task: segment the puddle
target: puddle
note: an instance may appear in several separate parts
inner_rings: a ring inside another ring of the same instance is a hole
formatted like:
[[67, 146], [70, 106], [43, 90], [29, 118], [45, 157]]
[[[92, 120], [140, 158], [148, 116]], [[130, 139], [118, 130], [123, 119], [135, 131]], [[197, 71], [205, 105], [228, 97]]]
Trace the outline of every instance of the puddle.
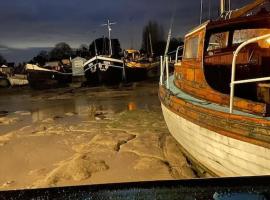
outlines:
[[[10, 131], [20, 129], [20, 128], [33, 123], [38, 123], [48, 119], [57, 120], [69, 120], [78, 121], [88, 119], [90, 116], [101, 120], [106, 118], [106, 113], [110, 114], [124, 112], [122, 111], [146, 110], [150, 112], [160, 110], [160, 105], [157, 94], [157, 83], [141, 83], [136, 85], [136, 87], [114, 88], [99, 87], [91, 88], [83, 88], [75, 89], [63, 88], [41, 91], [31, 90], [27, 88], [16, 89], [6, 90], [0, 90], [1, 99], [0, 100], [0, 117], [6, 117], [0, 121], [0, 134], [4, 134]], [[2, 123], [7, 122], [9, 117], [14, 117], [18, 119], [11, 122], [13, 123]]]

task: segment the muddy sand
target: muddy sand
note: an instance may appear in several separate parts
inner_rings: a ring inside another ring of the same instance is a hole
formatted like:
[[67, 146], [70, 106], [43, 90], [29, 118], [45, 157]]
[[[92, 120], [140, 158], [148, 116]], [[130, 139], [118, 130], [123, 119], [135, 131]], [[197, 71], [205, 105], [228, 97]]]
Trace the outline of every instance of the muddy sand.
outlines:
[[0, 190], [78, 185], [159, 180], [168, 180], [194, 178], [194, 174], [181, 152], [179, 147], [168, 131], [162, 115], [157, 95], [156, 85], [152, 83], [145, 83], [135, 87], [121, 88], [86, 88], [74, 90], [62, 89], [43, 91], [32, 91], [27, 89], [10, 92], [0, 91], [1, 98], [0, 105]]

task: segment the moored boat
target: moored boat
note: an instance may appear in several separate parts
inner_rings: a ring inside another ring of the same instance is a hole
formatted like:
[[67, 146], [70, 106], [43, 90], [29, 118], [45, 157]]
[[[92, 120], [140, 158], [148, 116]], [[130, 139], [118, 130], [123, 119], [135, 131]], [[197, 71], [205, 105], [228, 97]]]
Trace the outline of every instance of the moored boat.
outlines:
[[28, 85], [27, 75], [23, 74], [15, 74], [12, 76], [8, 77], [8, 81], [10, 82], [10, 86], [13, 87], [20, 86], [24, 86]]
[[123, 61], [119, 59], [108, 57], [110, 56], [104, 56], [100, 55], [102, 56], [96, 56], [92, 58], [84, 63], [85, 76], [87, 80], [88, 84], [104, 84], [111, 85], [119, 83], [125, 79], [125, 69], [123, 63]]
[[124, 51], [124, 58], [125, 62], [126, 70], [127, 81], [140, 81], [148, 79], [146, 78], [151, 78], [159, 74], [158, 68], [159, 70], [159, 61], [155, 60], [152, 58], [148, 58], [143, 56], [138, 50], [129, 49]]
[[42, 67], [37, 65], [31, 64], [27, 64], [26, 67], [27, 77], [29, 84], [32, 88], [38, 88], [36, 89], [45, 88], [50, 88], [64, 86], [68, 84], [72, 81], [72, 76], [71, 67], [67, 67], [63, 65], [60, 64], [56, 66], [46, 65]]
[[117, 23], [112, 22], [108, 19], [106, 24], [101, 25], [107, 27], [108, 31], [108, 38], [102, 38], [102, 44], [103, 43], [102, 47], [97, 45], [101, 40], [99, 39], [94, 40], [92, 44], [94, 51], [94, 56], [90, 59], [84, 63], [85, 78], [87, 79], [87, 84], [98, 85], [102, 84], [109, 85], [114, 85], [119, 83], [125, 79], [125, 68], [123, 62], [120, 58], [120, 54], [121, 48], [118, 39], [111, 39], [111, 33], [112, 29], [111, 26]]
[[227, 19], [220, 19], [216, 21], [208, 21], [188, 33], [185, 37], [185, 43], [182, 61], [175, 64], [175, 70], [172, 76], [167, 75], [164, 82], [162, 73], [159, 91], [163, 114], [169, 130], [179, 143], [183, 151], [190, 161], [202, 172], [206, 172], [214, 176], [237, 176], [270, 175], [270, 103], [269, 99], [270, 93], [270, 48], [270, 16], [265, 7], [269, 2], [261, 0], [225, 15]]

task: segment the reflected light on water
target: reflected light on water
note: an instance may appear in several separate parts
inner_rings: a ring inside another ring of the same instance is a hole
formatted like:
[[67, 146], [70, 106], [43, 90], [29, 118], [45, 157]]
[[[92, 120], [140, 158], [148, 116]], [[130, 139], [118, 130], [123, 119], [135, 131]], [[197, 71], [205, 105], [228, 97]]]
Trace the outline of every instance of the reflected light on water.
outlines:
[[137, 106], [135, 102], [129, 102], [128, 105], [128, 110], [131, 111], [137, 110]]

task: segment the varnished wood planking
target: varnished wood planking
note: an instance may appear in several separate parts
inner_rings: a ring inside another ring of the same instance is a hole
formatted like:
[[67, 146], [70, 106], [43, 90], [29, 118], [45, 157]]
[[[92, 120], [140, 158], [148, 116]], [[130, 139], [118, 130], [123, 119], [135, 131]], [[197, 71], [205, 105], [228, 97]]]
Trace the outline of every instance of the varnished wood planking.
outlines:
[[[229, 174], [229, 176], [233, 176], [237, 175], [221, 165], [217, 163], [215, 159], [214, 158], [214, 161], [210, 155], [206, 156], [201, 152], [205, 150], [198, 150], [197, 147], [193, 141], [189, 141], [184, 138], [183, 139], [183, 134], [187, 134], [186, 133], [183, 129], [184, 129], [186, 125], [185, 121], [182, 121], [183, 118], [182, 118], [178, 116], [176, 120], [174, 116], [173, 118], [173, 113], [170, 113], [167, 109], [166, 111], [166, 107], [163, 107], [163, 112], [165, 120], [171, 133], [184, 149], [201, 163], [211, 172], [218, 175], [219, 176], [225, 176]], [[197, 138], [195, 137], [190, 138], [195, 141]]]
[[[249, 148], [254, 149], [255, 147], [257, 154], [263, 155], [266, 153], [270, 153], [269, 149], [264, 148], [240, 141], [224, 136], [218, 135], [214, 132], [198, 126], [187, 120], [182, 118], [169, 110], [163, 104], [162, 108], [164, 113], [165, 120], [168, 126], [171, 133], [186, 150], [191, 154], [200, 162], [204, 163], [208, 163], [208, 168], [212, 169], [217, 174], [221, 176], [253, 175], [270, 174], [270, 159], [261, 158], [250, 161], [246, 159], [246, 154], [251, 154], [245, 151], [249, 149]], [[216, 136], [222, 137], [222, 140], [227, 141], [228, 147], [227, 149], [223, 147], [219, 141], [221, 138], [217, 139]], [[264, 161], [263, 166], [261, 166], [261, 161]], [[239, 151], [244, 152], [243, 154], [239, 154]], [[228, 153], [228, 148], [232, 152]], [[208, 137], [204, 137], [206, 133]], [[209, 137], [213, 138], [210, 141]], [[201, 134], [202, 131], [205, 134]], [[265, 168], [266, 165], [269, 168]]]
[[232, 115], [228, 113], [206, 108], [202, 106], [195, 105], [175, 96], [170, 94], [165, 88], [161, 87], [159, 93], [161, 101], [172, 110], [172, 111], [190, 121], [198, 125], [208, 129], [219, 133], [220, 134], [257, 145], [265, 147], [270, 148], [270, 121], [266, 120], [262, 118], [256, 118], [244, 116], [236, 115]]
[[[184, 67], [179, 67], [180, 69], [175, 68], [176, 77], [175, 81], [175, 85], [179, 88], [188, 93], [191, 94], [196, 97], [199, 98], [207, 100], [224, 105], [229, 105], [229, 95], [223, 94], [210, 88], [210, 87], [205, 80], [204, 75], [200, 69], [196, 69], [196, 73], [195, 75], [195, 70], [194, 68], [194, 73], [189, 72], [189, 74], [187, 71], [192, 69], [188, 69]], [[255, 102], [235, 97], [234, 104], [235, 109], [243, 110], [251, 113], [263, 115], [266, 114], [267, 109], [267, 105], [264, 103]], [[177, 75], [180, 74], [181, 79], [179, 80]], [[198, 78], [194, 79], [194, 76]]]
[[[205, 25], [200, 28], [196, 31], [194, 31], [186, 36], [186, 40], [193, 37], [197, 36], [200, 38], [199, 40], [198, 57], [194, 59], [187, 59], [183, 58], [181, 65], [179, 64], [175, 65], [175, 82], [176, 86], [186, 92], [195, 96], [195, 97], [207, 100], [224, 105], [229, 105], [229, 95], [220, 93], [221, 92], [217, 91], [210, 87], [205, 78], [203, 66], [204, 64], [204, 55], [205, 39], [206, 33], [211, 25], [206, 23]], [[266, 115], [269, 108], [268, 104], [263, 103], [255, 102], [248, 100], [239, 98], [235, 98], [234, 104], [234, 108], [240, 110], [251, 113], [264, 116]], [[242, 60], [247, 60], [247, 54], [241, 54], [240, 52], [239, 59]], [[226, 57], [224, 62], [228, 64], [230, 59], [232, 55]]]
[[[218, 54], [214, 56], [206, 56], [204, 59], [205, 64], [209, 65], [232, 65], [233, 56], [234, 55], [230, 52], [226, 53]], [[247, 64], [249, 61], [249, 52], [240, 52], [237, 57], [237, 59], [236, 63], [239, 64]], [[214, 67], [216, 66], [212, 66]]]

